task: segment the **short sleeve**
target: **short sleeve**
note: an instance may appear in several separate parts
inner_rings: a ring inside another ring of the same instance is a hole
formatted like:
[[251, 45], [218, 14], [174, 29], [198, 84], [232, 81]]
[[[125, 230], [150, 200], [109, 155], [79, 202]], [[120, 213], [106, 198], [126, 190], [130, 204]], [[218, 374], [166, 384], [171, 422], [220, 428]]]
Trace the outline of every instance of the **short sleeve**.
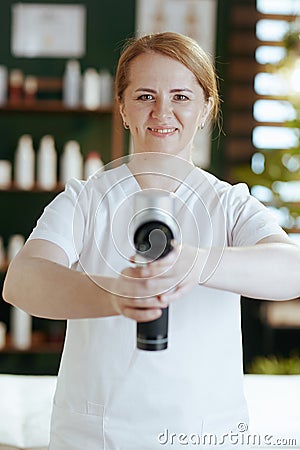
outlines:
[[278, 235], [287, 236], [281, 227], [280, 227], [275, 218], [269, 210], [254, 197], [250, 195], [249, 190], [247, 185], [243, 183], [239, 183], [239, 184], [232, 186], [229, 190], [227, 201], [227, 212], [229, 237], [229, 245], [234, 246], [242, 246], [253, 245], [262, 239], [272, 235]]
[[72, 266], [78, 259], [82, 246], [84, 230], [83, 195], [83, 182], [73, 179], [66, 184], [64, 192], [60, 193], [44, 210], [35, 227], [27, 240], [38, 239], [42, 239], [47, 240], [57, 245], [63, 249], [67, 255], [69, 260], [69, 266]]

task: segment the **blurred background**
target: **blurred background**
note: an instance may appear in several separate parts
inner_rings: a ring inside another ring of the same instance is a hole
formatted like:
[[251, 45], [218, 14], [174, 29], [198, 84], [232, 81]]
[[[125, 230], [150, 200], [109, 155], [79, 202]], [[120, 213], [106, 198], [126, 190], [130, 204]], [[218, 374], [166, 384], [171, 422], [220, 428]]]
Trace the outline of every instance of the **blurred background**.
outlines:
[[[280, 224], [296, 242], [300, 243], [300, 147], [299, 143], [300, 111], [300, 0], [107, 0], [18, 2], [2, 0], [0, 7], [0, 202], [1, 210], [0, 233], [0, 283], [2, 287], [8, 263], [24, 243], [46, 204], [60, 192], [69, 176], [85, 178], [96, 169], [116, 158], [128, 153], [130, 145], [128, 134], [124, 131], [113, 101], [113, 77], [120, 51], [126, 39], [144, 33], [169, 30], [181, 32], [195, 38], [215, 60], [222, 100], [221, 133], [217, 127], [195, 138], [194, 163], [231, 183], [246, 182], [252, 193], [271, 210]], [[285, 302], [270, 302], [242, 298], [242, 318], [245, 373], [300, 373], [300, 303], [298, 299]], [[0, 373], [25, 374], [57, 374], [65, 328], [65, 322], [33, 318], [0, 301]]]

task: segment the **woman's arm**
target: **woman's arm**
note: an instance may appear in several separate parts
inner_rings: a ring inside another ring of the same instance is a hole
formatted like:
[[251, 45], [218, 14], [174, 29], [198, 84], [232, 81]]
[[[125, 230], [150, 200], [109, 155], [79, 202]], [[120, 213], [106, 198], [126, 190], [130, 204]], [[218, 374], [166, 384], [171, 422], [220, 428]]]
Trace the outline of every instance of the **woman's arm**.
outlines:
[[48, 318], [59, 319], [104, 316], [117, 314], [111, 305], [109, 292], [102, 290], [87, 275], [68, 268], [68, 258], [65, 252], [58, 246], [45, 240], [37, 240], [28, 241], [11, 263], [8, 269], [3, 289], [3, 298], [8, 302], [24, 310], [33, 315]]
[[[35, 316], [54, 319], [71, 319], [112, 316], [120, 314], [119, 304], [122, 304], [122, 300], [135, 302], [139, 319], [147, 321], [160, 315], [161, 302], [156, 298], [138, 299], [138, 292], [145, 292], [143, 285], [143, 279], [133, 279], [125, 274], [117, 278], [104, 277], [78, 272], [68, 268], [68, 258], [65, 252], [57, 245], [47, 241], [37, 239], [28, 241], [10, 264], [4, 284], [3, 297], [6, 301], [22, 309]], [[144, 313], [139, 314], [139, 308], [148, 308]], [[129, 297], [123, 299], [122, 293]]]
[[162, 297], [166, 301], [170, 301], [180, 297], [192, 287], [197, 284], [202, 284], [208, 287], [234, 292], [245, 296], [259, 299], [280, 300], [292, 299], [300, 296], [300, 248], [289, 239], [281, 236], [272, 236], [261, 240], [258, 244], [248, 247], [232, 247], [205, 249], [196, 249], [185, 245], [176, 249], [179, 257], [172, 267], [167, 257], [149, 265], [144, 271], [154, 282], [156, 274], [164, 272], [165, 286], [170, 288], [170, 292], [166, 292]]
[[166, 257], [140, 267], [130, 267], [124, 270], [118, 278], [101, 277], [74, 271], [67, 267], [68, 259], [64, 251], [54, 244], [41, 240], [29, 241], [10, 265], [4, 285], [3, 296], [8, 302], [17, 306], [33, 315], [50, 318], [72, 319], [94, 317], [103, 317], [121, 314], [138, 321], [152, 320], [160, 316], [162, 308], [172, 301], [179, 299], [194, 286], [200, 283], [208, 287], [235, 292], [248, 297], [278, 300], [292, 299], [300, 296], [300, 248], [291, 241], [280, 236], [263, 239], [257, 245], [249, 247], [227, 247], [223, 249], [196, 249], [187, 245], [178, 246]]
[[205, 284], [210, 287], [232, 291], [251, 298], [275, 300], [287, 300], [300, 296], [300, 247], [293, 243], [290, 239], [277, 236], [271, 236], [260, 241], [255, 246], [247, 247], [230, 247], [225, 249], [219, 264], [215, 271]]

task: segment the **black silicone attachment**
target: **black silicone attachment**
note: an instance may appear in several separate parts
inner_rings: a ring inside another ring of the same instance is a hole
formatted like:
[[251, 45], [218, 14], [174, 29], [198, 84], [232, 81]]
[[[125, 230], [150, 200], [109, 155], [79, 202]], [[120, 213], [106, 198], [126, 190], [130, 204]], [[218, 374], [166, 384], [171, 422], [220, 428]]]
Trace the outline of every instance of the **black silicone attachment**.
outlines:
[[[138, 254], [149, 260], [155, 260], [166, 256], [172, 249], [172, 245], [171, 243], [174, 238], [172, 231], [167, 225], [159, 221], [149, 221], [139, 226], [134, 235], [134, 244]], [[168, 344], [168, 308], [164, 308], [162, 311], [162, 315], [157, 319], [147, 322], [139, 322], [137, 325], [137, 348], [144, 350], [152, 351], [163, 350], [167, 348]]]
[[146, 258], [150, 260], [158, 259], [167, 255], [171, 251], [172, 247], [171, 242], [174, 238], [172, 231], [167, 225], [160, 221], [150, 221], [143, 224], [138, 227], [134, 235], [134, 244], [136, 249], [139, 254]]

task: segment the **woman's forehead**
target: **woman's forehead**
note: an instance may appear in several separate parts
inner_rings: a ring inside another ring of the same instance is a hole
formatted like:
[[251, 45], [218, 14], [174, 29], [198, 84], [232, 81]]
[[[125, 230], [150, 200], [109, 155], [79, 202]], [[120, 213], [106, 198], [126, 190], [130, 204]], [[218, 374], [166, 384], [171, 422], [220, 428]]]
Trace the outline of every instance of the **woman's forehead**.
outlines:
[[131, 62], [129, 68], [129, 82], [134, 84], [144, 81], [151, 81], [155, 83], [161, 84], [165, 83], [172, 84], [180, 83], [180, 86], [185, 80], [185, 83], [199, 85], [199, 84], [193, 72], [183, 64], [177, 60], [168, 56], [158, 53], [150, 52], [152, 53], [143, 53], [134, 58]]

